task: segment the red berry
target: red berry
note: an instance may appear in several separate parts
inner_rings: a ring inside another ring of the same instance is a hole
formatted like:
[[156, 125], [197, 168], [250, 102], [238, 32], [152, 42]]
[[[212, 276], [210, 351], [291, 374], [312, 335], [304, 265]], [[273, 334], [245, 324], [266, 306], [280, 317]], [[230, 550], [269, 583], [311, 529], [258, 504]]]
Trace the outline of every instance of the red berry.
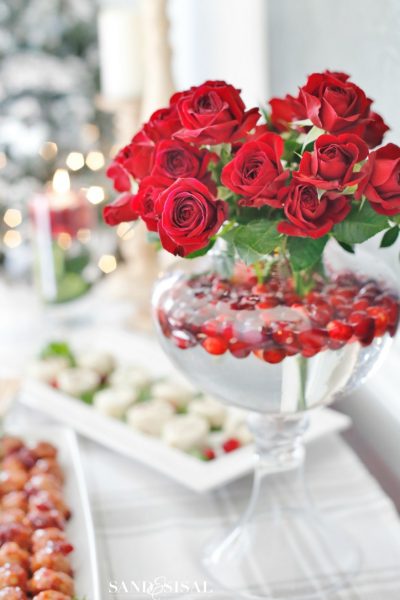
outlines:
[[295, 340], [295, 335], [293, 331], [284, 323], [277, 323], [277, 329], [272, 333], [272, 337], [274, 341], [278, 344], [283, 345], [290, 345], [294, 344]]
[[203, 449], [202, 454], [204, 460], [209, 461], [215, 459], [216, 455], [214, 450], [212, 448], [208, 447]]
[[187, 349], [193, 347], [197, 344], [196, 338], [190, 333], [183, 330], [172, 330], [171, 335], [170, 333], [170, 338], [174, 343], [177, 346], [181, 349]]
[[385, 334], [388, 328], [389, 320], [388, 314], [384, 308], [378, 306], [374, 306], [367, 309], [367, 314], [374, 318], [375, 326], [375, 336], [381, 336]]
[[244, 342], [237, 340], [229, 342], [229, 350], [234, 357], [239, 358], [245, 358], [250, 355], [250, 350], [248, 344]]
[[359, 341], [364, 345], [368, 345], [372, 343], [375, 333], [375, 323], [373, 318], [368, 316], [364, 313], [358, 312], [354, 312], [349, 316], [349, 321], [353, 326], [354, 330], [354, 334]]
[[264, 283], [259, 283], [255, 285], [254, 285], [251, 290], [252, 294], [259, 295], [264, 294], [268, 292], [268, 288], [266, 284]]
[[317, 328], [313, 328], [308, 330], [300, 332], [298, 336], [298, 339], [301, 346], [301, 352], [303, 356], [308, 357], [313, 356], [325, 348], [328, 340], [328, 336], [326, 331], [322, 329]]
[[231, 452], [240, 448], [241, 444], [239, 440], [235, 438], [230, 438], [224, 442], [222, 446], [223, 450], [227, 453]]
[[281, 362], [286, 356], [285, 350], [278, 348], [275, 349], [261, 350], [255, 352], [256, 356], [267, 362], [271, 364], [276, 364]]
[[352, 309], [355, 311], [364, 311], [368, 308], [369, 304], [369, 302], [368, 301], [364, 299], [359, 299], [361, 300], [358, 300], [353, 304]]
[[266, 296], [266, 295], [261, 297], [259, 302], [257, 303], [256, 308], [261, 309], [266, 309], [273, 308], [279, 305], [279, 299], [275, 296], [270, 295]]
[[202, 345], [207, 352], [214, 355], [221, 355], [225, 353], [228, 347], [228, 344], [225, 339], [219, 336], [210, 336], [203, 339]]
[[334, 340], [343, 341], [347, 341], [351, 338], [353, 334], [353, 330], [352, 326], [338, 320], [334, 320], [329, 322], [327, 326], [327, 330], [330, 338]]

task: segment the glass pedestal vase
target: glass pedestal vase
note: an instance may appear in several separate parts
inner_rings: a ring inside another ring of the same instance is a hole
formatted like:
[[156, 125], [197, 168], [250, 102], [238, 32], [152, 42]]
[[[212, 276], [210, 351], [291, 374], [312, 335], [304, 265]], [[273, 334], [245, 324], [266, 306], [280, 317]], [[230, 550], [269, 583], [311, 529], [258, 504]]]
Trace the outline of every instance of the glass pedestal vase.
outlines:
[[361, 554], [355, 542], [331, 520], [316, 509], [308, 493], [304, 478], [304, 452], [302, 437], [307, 426], [307, 417], [274, 417], [253, 413], [247, 419], [256, 443], [256, 462], [253, 488], [247, 509], [235, 527], [218, 539], [212, 540], [205, 550], [203, 560], [206, 571], [217, 586], [232, 593], [232, 598], [245, 598], [256, 600], [318, 600], [327, 594], [346, 587], [358, 571], [361, 563]]
[[248, 508], [235, 528], [211, 543], [205, 551], [204, 564], [212, 579], [231, 594], [232, 599], [246, 598], [257, 600], [311, 600], [323, 598], [332, 591], [345, 588], [360, 566], [360, 552], [342, 528], [314, 509], [304, 483], [302, 438], [307, 421], [307, 411], [330, 403], [339, 395], [354, 389], [376, 368], [397, 329], [399, 316], [399, 304], [396, 281], [387, 268], [366, 252], [350, 255], [336, 245], [328, 244], [322, 265], [300, 283], [286, 268], [285, 260], [258, 267], [259, 274], [222, 253], [212, 259], [197, 259], [183, 268], [177, 267], [158, 281], [153, 298], [154, 313], [161, 343], [170, 358], [196, 386], [226, 403], [249, 411], [249, 423], [256, 445], [256, 467], [254, 485]]

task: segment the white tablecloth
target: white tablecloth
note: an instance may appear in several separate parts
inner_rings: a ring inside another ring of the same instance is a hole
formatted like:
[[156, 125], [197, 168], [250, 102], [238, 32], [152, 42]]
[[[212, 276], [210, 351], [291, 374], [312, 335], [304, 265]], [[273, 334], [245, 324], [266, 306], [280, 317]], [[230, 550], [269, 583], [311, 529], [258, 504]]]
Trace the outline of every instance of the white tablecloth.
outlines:
[[[202, 587], [206, 578], [199, 561], [204, 543], [221, 527], [226, 525], [236, 518], [239, 506], [246, 500], [252, 481], [247, 477], [225, 488], [207, 495], [197, 495], [136, 463], [116, 455], [85, 439], [81, 443], [96, 527], [104, 599], [122, 600], [127, 598], [150, 600], [151, 593], [117, 594], [110, 593], [118, 586], [134, 581], [138, 585], [153, 581], [183, 582]], [[333, 435], [308, 446], [307, 477], [311, 493], [318, 507], [340, 517], [345, 528], [361, 544], [364, 557], [362, 570], [353, 583], [351, 590], [330, 596], [334, 600], [400, 600], [400, 526], [397, 514], [391, 502], [350, 449], [340, 437]], [[235, 600], [231, 594], [224, 594], [208, 583], [209, 593], [198, 593], [175, 596], [159, 595], [154, 598], [178, 597], [186, 600], [208, 598], [215, 600]]]

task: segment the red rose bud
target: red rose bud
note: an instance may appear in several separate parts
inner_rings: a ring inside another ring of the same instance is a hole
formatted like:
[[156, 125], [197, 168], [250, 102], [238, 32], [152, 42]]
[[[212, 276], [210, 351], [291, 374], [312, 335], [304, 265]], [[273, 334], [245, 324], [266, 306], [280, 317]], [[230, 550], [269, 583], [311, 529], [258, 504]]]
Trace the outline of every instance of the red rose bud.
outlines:
[[325, 192], [319, 199], [317, 189], [312, 185], [299, 183], [298, 181], [293, 180], [284, 203], [284, 212], [288, 220], [280, 222], [277, 227], [279, 232], [287, 235], [305, 237], [310, 237], [315, 239], [323, 236], [330, 231], [335, 224], [344, 220], [347, 215], [350, 211], [350, 203], [348, 197], [339, 193], [332, 191]]
[[270, 100], [271, 111], [270, 118], [272, 124], [279, 132], [288, 130], [291, 122], [303, 120], [307, 117], [304, 105], [299, 99], [287, 94], [284, 98], [274, 98]]
[[181, 128], [181, 124], [176, 107], [173, 105], [169, 107], [160, 109], [154, 112], [147, 123], [143, 127], [143, 129], [148, 138], [154, 142], [158, 142], [158, 141], [171, 138], [173, 134]]
[[374, 112], [370, 112], [370, 114], [367, 120], [364, 132], [362, 137], [370, 148], [374, 148], [382, 143], [384, 135], [389, 128], [380, 115]]
[[360, 198], [363, 194], [366, 196], [374, 210], [379, 213], [390, 216], [396, 215], [400, 213], [400, 147], [394, 144], [390, 143], [370, 154], [368, 159], [362, 169], [363, 178], [356, 193], [356, 198]]
[[174, 137], [200, 145], [207, 144], [215, 145], [216, 144], [233, 142], [240, 139], [255, 127], [260, 115], [257, 108], [246, 111], [245, 106], [238, 90], [222, 81], [208, 81], [202, 85], [173, 97], [170, 102], [176, 102], [177, 108], [182, 125], [182, 129], [177, 132]]
[[362, 175], [354, 172], [354, 168], [357, 163], [365, 159], [368, 155], [368, 148], [364, 141], [358, 136], [353, 134], [342, 134], [336, 137], [332, 135], [322, 135], [315, 141], [315, 147], [313, 152], [305, 152], [302, 157], [296, 177], [300, 181], [304, 181], [325, 190], [336, 189], [341, 190], [348, 186], [352, 186], [360, 182]]
[[203, 182], [215, 195], [217, 191], [215, 183], [211, 180], [211, 173], [207, 170], [211, 161], [217, 162], [219, 159], [218, 155], [205, 149], [199, 149], [185, 142], [177, 140], [163, 140], [157, 144], [154, 159], [154, 163], [151, 174], [155, 176], [172, 179], [174, 181], [179, 178], [196, 178]]
[[139, 215], [134, 211], [133, 204], [134, 196], [129, 193], [123, 193], [114, 202], [104, 207], [103, 214], [104, 221], [111, 226], [115, 226], [123, 222], [136, 221]]
[[236, 450], [240, 448], [241, 444], [239, 440], [235, 438], [230, 438], [224, 442], [222, 446], [224, 452], [228, 453]]
[[160, 194], [156, 203], [156, 211], [161, 215], [158, 227], [161, 243], [166, 250], [176, 255], [185, 256], [190, 253], [203, 248], [208, 244], [212, 236], [219, 230], [227, 215], [227, 205], [224, 201], [216, 199], [205, 185], [193, 178], [184, 178], [178, 180]]
[[346, 132], [363, 133], [370, 113], [370, 106], [372, 102], [358, 86], [348, 80], [348, 76], [342, 73], [313, 73], [308, 79], [306, 84], [300, 90], [299, 100], [305, 105], [306, 117], [310, 119], [314, 125], [330, 133], [336, 134]]
[[240, 204], [257, 207], [268, 205], [279, 208], [283, 205], [281, 200], [277, 198], [279, 190], [283, 188], [290, 172], [284, 170], [281, 162], [284, 146], [282, 138], [274, 133], [266, 133], [255, 141], [246, 142], [237, 153], [233, 160], [225, 166], [222, 172], [221, 180], [224, 185], [242, 197]]
[[115, 189], [118, 191], [130, 191], [131, 187], [130, 177], [139, 180], [150, 174], [154, 152], [154, 144], [150, 138], [141, 130], [135, 135], [130, 143], [120, 150], [107, 170], [107, 176], [113, 179]]

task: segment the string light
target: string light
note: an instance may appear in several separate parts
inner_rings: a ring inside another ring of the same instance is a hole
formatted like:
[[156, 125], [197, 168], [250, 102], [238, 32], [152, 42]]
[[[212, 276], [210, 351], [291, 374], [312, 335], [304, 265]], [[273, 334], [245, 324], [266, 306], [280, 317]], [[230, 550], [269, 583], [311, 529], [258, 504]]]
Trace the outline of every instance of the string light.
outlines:
[[104, 168], [105, 161], [103, 153], [98, 151], [93, 151], [89, 152], [86, 158], [86, 164], [88, 168], [94, 171], [100, 170], [103, 166]]
[[22, 238], [20, 232], [16, 230], [11, 229], [11, 230], [6, 231], [5, 235], [4, 233], [3, 241], [5, 245], [6, 246], [12, 249], [17, 247], [21, 244], [22, 240]]
[[85, 162], [83, 154], [79, 152], [70, 152], [67, 157], [66, 162], [66, 166], [73, 171], [75, 171], [79, 170], [84, 166]]
[[117, 235], [122, 239], [125, 241], [133, 238], [135, 234], [135, 230], [134, 227], [131, 223], [123, 222], [118, 225], [118, 226], [116, 230]]
[[52, 182], [53, 189], [56, 193], [63, 194], [69, 192], [70, 188], [70, 178], [67, 170], [63, 169], [57, 169], [54, 174]]
[[82, 243], [87, 243], [90, 241], [91, 237], [91, 233], [90, 229], [83, 228], [78, 230], [76, 236], [78, 240]]
[[116, 269], [117, 265], [117, 262], [115, 256], [111, 255], [102, 255], [99, 260], [98, 262], [98, 266], [103, 273], [108, 274], [112, 272]]
[[7, 209], [4, 215], [3, 219], [5, 223], [8, 227], [13, 228], [17, 227], [21, 224], [22, 220], [22, 214], [20, 210], [16, 209], [8, 208], [10, 209]]
[[89, 202], [95, 205], [99, 204], [105, 199], [105, 195], [104, 190], [101, 186], [90, 186], [86, 192], [86, 196]]
[[40, 155], [44, 160], [49, 161], [53, 159], [57, 156], [58, 150], [57, 144], [55, 142], [47, 141], [42, 145], [42, 146], [39, 152]]
[[0, 169], [3, 169], [7, 164], [7, 158], [4, 152], [0, 152]]
[[57, 240], [57, 242], [61, 249], [66, 250], [70, 248], [72, 243], [72, 239], [70, 234], [66, 232], [62, 232], [58, 235]]

